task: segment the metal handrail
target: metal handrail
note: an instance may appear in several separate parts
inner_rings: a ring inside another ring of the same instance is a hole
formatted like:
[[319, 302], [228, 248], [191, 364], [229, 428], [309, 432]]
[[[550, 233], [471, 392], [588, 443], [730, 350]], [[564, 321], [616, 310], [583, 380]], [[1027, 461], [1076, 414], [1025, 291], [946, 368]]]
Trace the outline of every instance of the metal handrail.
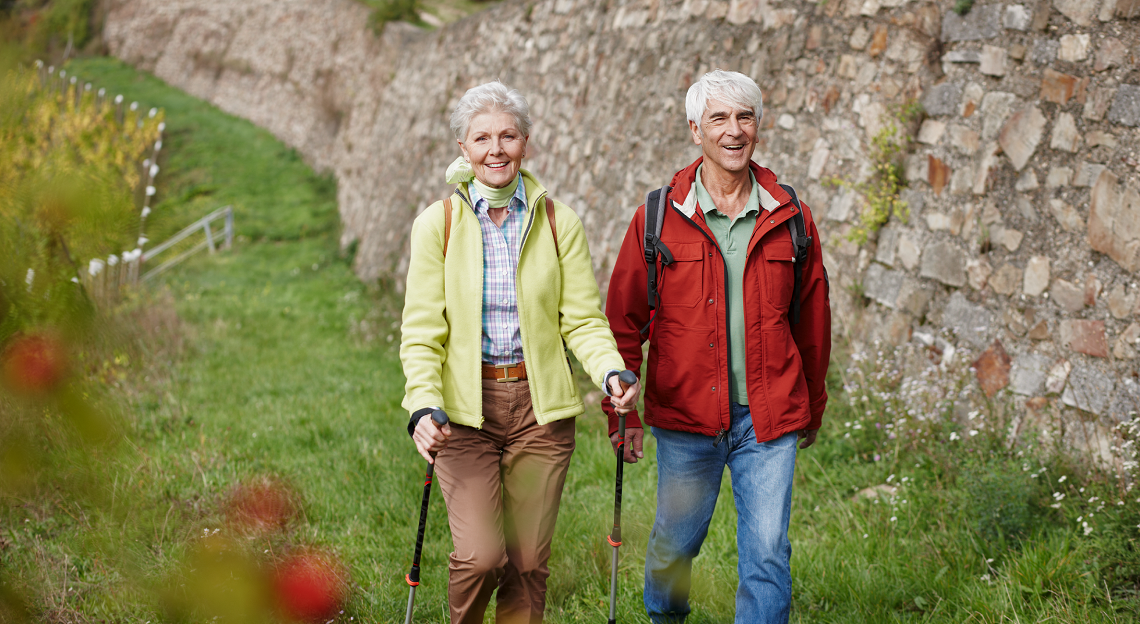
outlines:
[[225, 206], [200, 219], [176, 234], [166, 241], [144, 252], [141, 260], [145, 262], [152, 259], [201, 229], [205, 235], [205, 240], [142, 275], [142, 281], [146, 281], [183, 261], [188, 257], [204, 249], [208, 249], [211, 254], [217, 250], [213, 232], [210, 227], [210, 223], [224, 217], [223, 242], [222, 249], [228, 249], [232, 246], [233, 232], [233, 206]]

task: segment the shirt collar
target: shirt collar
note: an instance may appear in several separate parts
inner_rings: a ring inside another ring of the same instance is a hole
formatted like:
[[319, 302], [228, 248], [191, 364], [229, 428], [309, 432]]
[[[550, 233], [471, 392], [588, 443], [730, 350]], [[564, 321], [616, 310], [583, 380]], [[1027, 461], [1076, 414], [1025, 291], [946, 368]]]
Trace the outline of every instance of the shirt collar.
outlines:
[[[489, 202], [479, 194], [475, 184], [466, 184], [470, 194], [471, 203], [475, 212], [486, 214], [489, 208]], [[521, 171], [517, 177], [518, 183], [514, 194], [508, 208], [512, 212], [518, 204], [525, 208], [527, 203], [525, 186]]]
[[[717, 210], [715, 205], [701, 181], [700, 175], [702, 170], [703, 164], [697, 168], [694, 184], [695, 198], [704, 213], [708, 214]], [[744, 210], [739, 214], [742, 216], [752, 213], [758, 214], [761, 204], [761, 198], [760, 193], [761, 187], [758, 183], [753, 173], [749, 171], [752, 188]], [[772, 210], [766, 206], [766, 210]]]

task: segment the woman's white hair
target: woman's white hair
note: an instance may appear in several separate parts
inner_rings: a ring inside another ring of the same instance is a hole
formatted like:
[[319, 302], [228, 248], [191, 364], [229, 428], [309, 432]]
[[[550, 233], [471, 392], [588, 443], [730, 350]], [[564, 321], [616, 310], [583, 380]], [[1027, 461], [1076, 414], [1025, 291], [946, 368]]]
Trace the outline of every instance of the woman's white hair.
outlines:
[[450, 126], [456, 137], [461, 142], [465, 140], [471, 120], [479, 114], [490, 112], [506, 112], [514, 117], [517, 128], [524, 136], [528, 136], [532, 124], [527, 100], [517, 90], [511, 89], [497, 80], [470, 88], [458, 102], [450, 118]]
[[761, 119], [763, 114], [762, 92], [756, 82], [749, 77], [738, 72], [719, 70], [709, 71], [688, 89], [685, 103], [687, 119], [695, 123], [699, 128], [709, 101], [716, 100], [733, 106], [752, 109], [757, 120]]

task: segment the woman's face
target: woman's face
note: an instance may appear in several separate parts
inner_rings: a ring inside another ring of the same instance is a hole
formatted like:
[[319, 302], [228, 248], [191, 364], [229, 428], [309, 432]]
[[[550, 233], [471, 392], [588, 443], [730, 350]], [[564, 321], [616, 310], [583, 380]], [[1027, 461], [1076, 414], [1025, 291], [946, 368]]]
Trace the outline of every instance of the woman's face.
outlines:
[[470, 163], [475, 176], [482, 183], [490, 187], [501, 188], [511, 183], [517, 175], [526, 152], [526, 144], [529, 137], [518, 131], [513, 115], [503, 112], [486, 112], [475, 116], [470, 123], [465, 141], [458, 142], [465, 157]]

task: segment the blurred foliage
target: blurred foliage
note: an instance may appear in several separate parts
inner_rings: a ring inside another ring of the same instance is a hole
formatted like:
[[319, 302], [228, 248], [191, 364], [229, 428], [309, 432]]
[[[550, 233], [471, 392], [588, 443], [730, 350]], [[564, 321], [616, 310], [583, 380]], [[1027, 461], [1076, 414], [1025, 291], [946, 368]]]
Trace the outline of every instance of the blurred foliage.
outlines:
[[388, 22], [401, 21], [417, 24], [421, 22], [420, 14], [421, 4], [420, 0], [365, 0], [365, 4], [372, 7], [371, 20], [373, 27], [379, 33]]
[[71, 56], [88, 45], [94, 37], [93, 18], [94, 0], [15, 0], [0, 3], [0, 18], [11, 22], [11, 30], [7, 34], [17, 41], [29, 53], [36, 56], [48, 54], [54, 59]]

